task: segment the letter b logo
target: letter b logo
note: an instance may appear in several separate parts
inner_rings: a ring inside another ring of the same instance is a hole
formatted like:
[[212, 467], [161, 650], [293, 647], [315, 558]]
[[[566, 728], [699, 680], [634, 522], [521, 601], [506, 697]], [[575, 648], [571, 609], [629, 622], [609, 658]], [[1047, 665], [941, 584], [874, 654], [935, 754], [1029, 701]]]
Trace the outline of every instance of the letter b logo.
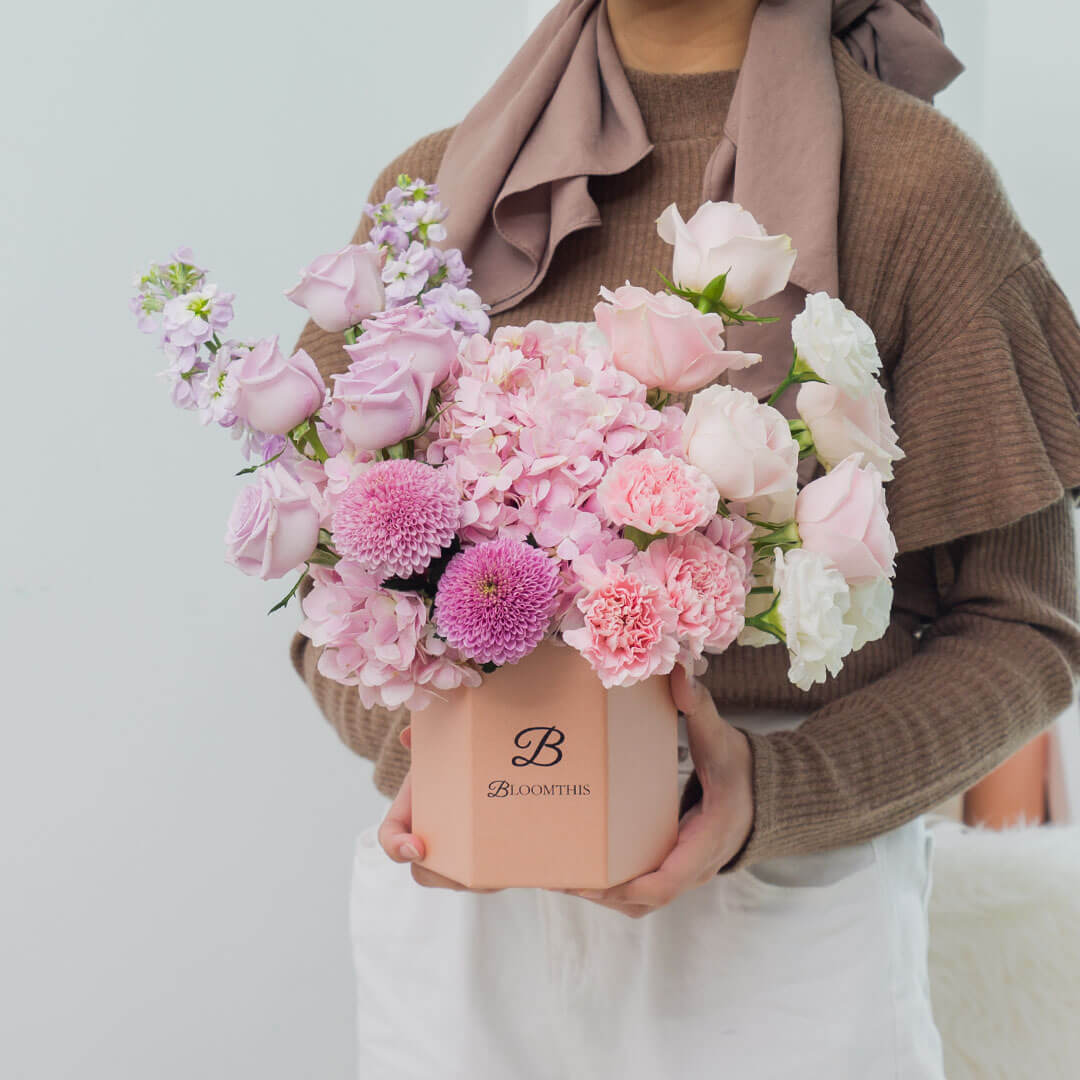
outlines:
[[515, 745], [520, 749], [530, 752], [529, 756], [521, 755], [514, 755], [511, 760], [512, 765], [519, 767], [534, 765], [546, 767], [556, 765], [562, 760], [563, 752], [560, 748], [565, 740], [565, 734], [555, 726], [549, 727], [530, 727], [519, 731], [514, 740]]

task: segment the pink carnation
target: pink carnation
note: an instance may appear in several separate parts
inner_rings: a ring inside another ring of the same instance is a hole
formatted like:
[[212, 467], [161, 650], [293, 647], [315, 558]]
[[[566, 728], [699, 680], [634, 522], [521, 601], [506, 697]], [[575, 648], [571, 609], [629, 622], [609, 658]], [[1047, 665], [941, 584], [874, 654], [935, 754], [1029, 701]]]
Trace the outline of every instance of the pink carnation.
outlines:
[[753, 522], [732, 511], [727, 517], [717, 515], [705, 531], [705, 536], [716, 545], [729, 551], [740, 559], [745, 566], [748, 578], [753, 571], [755, 552], [750, 539], [755, 529]]
[[378, 575], [381, 580], [391, 576], [409, 577], [424, 570], [435, 556], [452, 541], [460, 520], [460, 500], [445, 472], [414, 460], [403, 459], [378, 462], [362, 473], [338, 498], [332, 517], [334, 546], [342, 558], [354, 561], [365, 571]]
[[667, 597], [677, 616], [677, 633], [683, 645], [682, 659], [692, 662], [706, 652], [717, 654], [728, 648], [743, 629], [748, 583], [745, 564], [742, 558], [715, 544], [697, 531], [683, 536], [665, 538], [655, 542], [637, 556], [631, 567], [632, 572], [644, 567], [663, 582]]
[[668, 457], [657, 450], [649, 449], [618, 459], [610, 468], [596, 490], [599, 506], [605, 516], [616, 526], [629, 526], [649, 534], [682, 534], [706, 525], [716, 513], [719, 497], [716, 487], [702, 471], [674, 457]]
[[593, 667], [605, 687], [632, 685], [655, 674], [668, 674], [673, 668], [679, 652], [676, 613], [668, 601], [662, 584], [651, 575], [649, 580], [614, 563], [607, 563], [603, 571], [587, 556], [575, 562], [574, 567], [585, 588], [563, 623], [562, 636], [565, 642], [580, 651]]

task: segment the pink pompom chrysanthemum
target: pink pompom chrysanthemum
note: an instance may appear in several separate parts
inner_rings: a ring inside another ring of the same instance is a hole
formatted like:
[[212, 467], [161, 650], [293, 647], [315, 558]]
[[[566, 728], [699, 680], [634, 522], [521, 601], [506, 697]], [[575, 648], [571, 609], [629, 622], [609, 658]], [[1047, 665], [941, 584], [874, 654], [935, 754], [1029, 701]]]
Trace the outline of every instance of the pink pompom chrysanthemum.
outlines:
[[707, 524], [716, 513], [719, 497], [716, 487], [706, 474], [692, 465], [654, 449], [647, 449], [615, 460], [596, 490], [597, 501], [605, 517], [615, 526], [629, 526], [649, 534], [682, 534]]
[[460, 521], [460, 499], [447, 473], [415, 460], [402, 459], [379, 462], [358, 476], [339, 497], [332, 516], [333, 543], [339, 555], [382, 579], [393, 576], [407, 577], [420, 572], [452, 541]]
[[515, 663], [534, 649], [544, 637], [556, 606], [559, 578], [559, 563], [540, 550], [520, 541], [503, 538], [479, 544], [455, 555], [448, 564], [440, 580], [435, 600], [435, 620], [439, 633], [464, 656], [482, 664]]

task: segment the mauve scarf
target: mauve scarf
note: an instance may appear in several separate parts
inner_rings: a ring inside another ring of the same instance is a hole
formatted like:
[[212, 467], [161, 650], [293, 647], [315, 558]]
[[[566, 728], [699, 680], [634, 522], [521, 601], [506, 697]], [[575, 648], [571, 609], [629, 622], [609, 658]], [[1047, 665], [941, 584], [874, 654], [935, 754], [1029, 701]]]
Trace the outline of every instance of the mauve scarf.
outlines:
[[[837, 230], [843, 119], [830, 41], [836, 34], [855, 61], [886, 82], [928, 100], [964, 69], [942, 42], [940, 23], [922, 0], [760, 0], [721, 140], [707, 165], [701, 199], [739, 201], [771, 232], [789, 233], [799, 254], [789, 288], [754, 310], [780, 318], [772, 327], [730, 328], [730, 345], [774, 357], [729, 377], [732, 384], [760, 395], [776, 383], [789, 363], [789, 319], [801, 309], [806, 291], [838, 291]], [[449, 242], [461, 248], [474, 273], [473, 285], [496, 312], [510, 308], [534, 291], [545, 276], [557, 246], [568, 234], [602, 221], [588, 190], [588, 177], [625, 172], [653, 150], [612, 38], [604, 0], [561, 0], [531, 35], [490, 90], [466, 116], [450, 140], [437, 177], [443, 201], [450, 207]], [[697, 207], [681, 207], [687, 217]]]

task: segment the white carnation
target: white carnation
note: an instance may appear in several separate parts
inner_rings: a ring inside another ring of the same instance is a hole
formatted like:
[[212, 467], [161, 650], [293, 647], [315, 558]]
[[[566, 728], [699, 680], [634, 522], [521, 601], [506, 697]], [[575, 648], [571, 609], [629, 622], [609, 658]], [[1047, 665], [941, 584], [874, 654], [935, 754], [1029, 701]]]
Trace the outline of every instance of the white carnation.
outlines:
[[792, 322], [792, 338], [799, 357], [821, 378], [855, 398], [861, 397], [873, 382], [881, 366], [874, 335], [869, 326], [839, 300], [822, 291], [807, 296], [805, 308]]
[[853, 652], [867, 643], [881, 638], [889, 627], [893, 596], [893, 583], [890, 578], [883, 577], [850, 587], [850, 606], [844, 620], [854, 628], [855, 633], [851, 648]]
[[790, 681], [805, 691], [815, 683], [825, 681], [826, 673], [834, 676], [841, 670], [843, 659], [852, 649], [856, 628], [844, 620], [850, 608], [850, 590], [841, 572], [833, 567], [819, 554], [798, 547], [786, 552], [779, 548], [775, 552], [774, 585], [780, 592], [778, 612], [783, 625], [790, 662], [788, 674]]

